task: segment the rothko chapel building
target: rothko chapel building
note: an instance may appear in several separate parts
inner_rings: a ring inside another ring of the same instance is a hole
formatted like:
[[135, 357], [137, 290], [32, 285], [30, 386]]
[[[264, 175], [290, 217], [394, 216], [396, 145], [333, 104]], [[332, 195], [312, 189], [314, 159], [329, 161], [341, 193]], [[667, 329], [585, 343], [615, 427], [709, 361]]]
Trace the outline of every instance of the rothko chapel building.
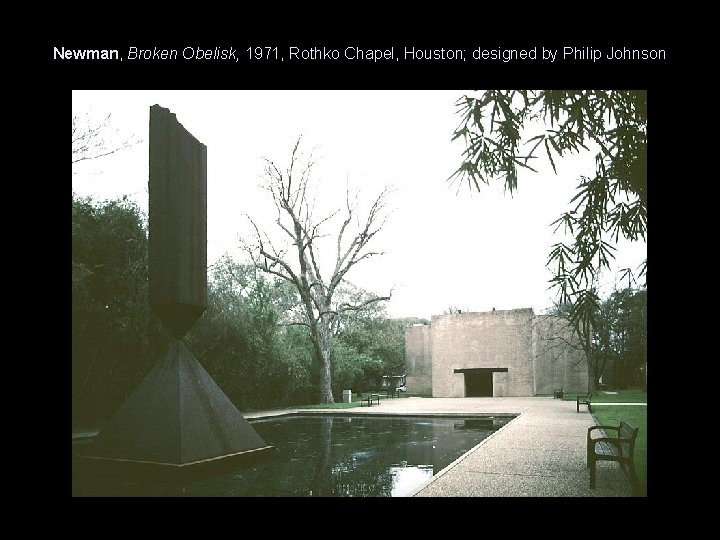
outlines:
[[567, 392], [583, 392], [587, 390], [588, 375], [586, 358], [564, 319], [547, 315], [535, 315], [532, 308], [461, 313], [433, 316], [429, 325], [415, 325], [405, 329], [406, 363], [406, 384], [408, 392], [435, 397], [513, 397], [552, 394], [554, 390], [561, 389]]

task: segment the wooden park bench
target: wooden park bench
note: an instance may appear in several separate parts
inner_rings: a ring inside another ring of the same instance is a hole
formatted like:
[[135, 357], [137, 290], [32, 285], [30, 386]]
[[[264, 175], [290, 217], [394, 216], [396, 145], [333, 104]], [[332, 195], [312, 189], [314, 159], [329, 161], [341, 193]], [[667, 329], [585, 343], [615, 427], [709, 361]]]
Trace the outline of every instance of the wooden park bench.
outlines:
[[588, 412], [592, 412], [591, 407], [591, 402], [592, 394], [588, 394], [582, 395], [578, 394], [576, 398], [576, 409], [579, 414], [579, 408], [581, 404], [587, 405]]
[[361, 405], [362, 407], [362, 402], [367, 402], [369, 407], [370, 405], [371, 407], [373, 401], [376, 401], [379, 406], [380, 402], [380, 398], [379, 394], [369, 393], [365, 394], [361, 394]]
[[[638, 485], [634, 462], [634, 448], [639, 429], [622, 420], [619, 426], [602, 426], [598, 425], [588, 428], [587, 439], [587, 466], [590, 470], [590, 488], [594, 490], [596, 481], [596, 461], [615, 461], [619, 463], [623, 471], [629, 476], [634, 492], [636, 492]], [[598, 438], [592, 438], [591, 433], [595, 430], [605, 430], [605, 436]], [[617, 431], [617, 436], [608, 436], [608, 431]]]
[[554, 399], [562, 399], [564, 394], [564, 390], [561, 388], [559, 389], [555, 389], [554, 392]]

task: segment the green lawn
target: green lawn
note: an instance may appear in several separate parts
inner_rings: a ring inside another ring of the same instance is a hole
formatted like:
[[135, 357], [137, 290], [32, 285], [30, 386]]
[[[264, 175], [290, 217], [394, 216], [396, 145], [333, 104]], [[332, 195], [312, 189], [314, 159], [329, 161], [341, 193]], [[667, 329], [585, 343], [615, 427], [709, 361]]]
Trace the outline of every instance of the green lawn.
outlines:
[[[628, 390], [617, 390], [615, 394], [609, 394], [602, 391], [597, 391], [592, 398], [592, 404], [601, 403], [647, 403], [647, 394], [645, 391], [636, 389], [630, 389]], [[563, 398], [564, 400], [575, 401], [577, 394], [575, 393], [564, 393]], [[583, 393], [582, 395], [587, 395]]]
[[647, 407], [643, 405], [633, 406], [615, 405], [603, 406], [602, 403], [633, 403], [647, 403], [647, 393], [641, 390], [619, 390], [617, 394], [604, 394], [600, 393], [592, 398], [592, 405], [593, 413], [600, 425], [607, 425], [618, 426], [621, 420], [628, 422], [639, 429], [635, 450], [635, 464], [641, 492], [645, 496], [647, 492]]

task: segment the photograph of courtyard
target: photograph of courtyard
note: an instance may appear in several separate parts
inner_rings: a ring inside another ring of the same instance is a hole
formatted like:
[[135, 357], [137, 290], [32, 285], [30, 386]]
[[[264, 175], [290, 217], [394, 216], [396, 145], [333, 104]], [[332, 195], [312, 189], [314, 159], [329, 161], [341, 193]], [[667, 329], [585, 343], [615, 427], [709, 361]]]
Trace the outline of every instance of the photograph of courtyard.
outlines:
[[385, 497], [647, 497], [647, 92], [643, 90], [212, 90], [73, 90], [72, 95], [72, 496]]

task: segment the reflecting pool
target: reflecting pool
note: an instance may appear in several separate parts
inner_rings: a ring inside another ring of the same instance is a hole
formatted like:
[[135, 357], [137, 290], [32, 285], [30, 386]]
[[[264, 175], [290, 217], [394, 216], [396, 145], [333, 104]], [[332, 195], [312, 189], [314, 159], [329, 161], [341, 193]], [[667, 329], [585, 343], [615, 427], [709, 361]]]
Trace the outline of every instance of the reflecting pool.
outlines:
[[412, 491], [513, 418], [506, 416], [492, 416], [468, 418], [343, 416], [335, 415], [309, 415], [280, 417], [251, 421], [252, 425], [266, 442], [279, 450], [272, 457], [262, 463], [194, 481], [170, 482], [110, 479], [73, 472], [73, 495], [189, 496], [404, 496]]

